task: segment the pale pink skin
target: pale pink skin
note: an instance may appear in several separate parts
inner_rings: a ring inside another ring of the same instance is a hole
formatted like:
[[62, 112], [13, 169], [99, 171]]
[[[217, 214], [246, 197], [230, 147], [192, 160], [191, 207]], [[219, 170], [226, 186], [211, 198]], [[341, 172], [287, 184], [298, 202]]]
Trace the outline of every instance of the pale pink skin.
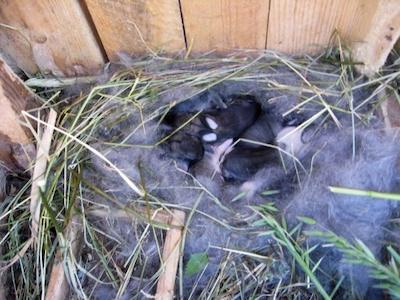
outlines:
[[232, 139], [228, 139], [220, 144], [211, 146], [211, 152], [205, 152], [204, 156], [201, 161], [198, 162], [195, 166], [194, 173], [195, 171], [195, 176], [205, 176], [213, 179], [215, 175], [218, 175], [218, 179], [220, 177], [221, 181], [223, 180], [221, 174], [221, 165], [226, 154], [232, 149], [232, 145], [233, 141]]
[[225, 141], [222, 144], [215, 146], [212, 147], [213, 151], [213, 153], [210, 158], [210, 163], [213, 168], [215, 174], [216, 173], [221, 173], [221, 169], [220, 166], [222, 163], [226, 154], [228, 154], [233, 149], [232, 145], [233, 139], [229, 139]]

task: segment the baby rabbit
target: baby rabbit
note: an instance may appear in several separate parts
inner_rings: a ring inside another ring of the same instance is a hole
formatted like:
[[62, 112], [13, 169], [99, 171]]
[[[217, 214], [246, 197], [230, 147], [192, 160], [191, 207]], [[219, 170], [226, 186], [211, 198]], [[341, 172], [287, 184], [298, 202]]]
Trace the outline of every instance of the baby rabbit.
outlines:
[[261, 108], [254, 96], [248, 95], [233, 95], [227, 103], [227, 108], [218, 110], [213, 112], [206, 113], [201, 117], [202, 123], [209, 129], [203, 135], [203, 141], [208, 142], [223, 141], [227, 139], [236, 139], [248, 128], [254, 123], [260, 114]]
[[186, 169], [193, 163], [202, 159], [204, 152], [204, 148], [201, 139], [201, 135], [205, 128], [197, 115], [186, 113], [179, 113], [171, 112], [166, 115], [163, 125], [164, 131], [164, 136], [170, 136], [163, 145], [167, 155], [186, 164]]
[[[301, 151], [303, 144], [301, 138], [302, 130], [297, 130], [296, 127], [286, 127], [281, 130], [275, 139], [273, 138], [268, 126], [263, 126], [259, 125], [252, 130], [252, 138], [255, 139], [260, 138], [264, 144], [275, 144], [270, 147], [263, 145], [259, 145], [246, 142], [239, 142], [237, 146], [225, 156], [222, 168], [222, 173], [225, 179], [229, 181], [238, 181], [242, 182], [247, 180], [257, 173], [261, 169], [273, 165], [278, 166], [281, 164], [281, 160], [285, 158], [285, 156], [296, 155]], [[279, 153], [279, 148], [285, 152], [283, 153]]]

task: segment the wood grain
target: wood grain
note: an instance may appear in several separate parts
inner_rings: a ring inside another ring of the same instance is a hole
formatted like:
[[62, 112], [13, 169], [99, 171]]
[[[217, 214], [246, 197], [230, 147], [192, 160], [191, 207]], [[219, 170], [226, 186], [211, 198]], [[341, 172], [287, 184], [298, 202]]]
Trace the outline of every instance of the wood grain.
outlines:
[[[359, 42], [363, 42], [363, 41], [371, 28], [373, 21], [375, 15], [380, 1], [383, 0], [372, 0], [364, 1], [358, 0], [358, 5], [355, 14], [348, 16], [352, 22], [350, 27], [346, 30], [347, 34], [347, 39], [350, 43], [350, 44]], [[395, 0], [398, 1], [400, 6], [400, 0]]]
[[23, 83], [19, 77], [17, 77], [4, 61], [0, 59], [0, 107], [1, 111], [0, 126], [0, 139], [5, 142], [20, 144], [26, 144], [30, 142], [31, 137], [27, 128], [23, 127], [20, 123], [21, 111], [34, 107], [36, 100], [35, 96]]
[[79, 248], [82, 241], [83, 230], [83, 226], [81, 218], [78, 215], [74, 214], [63, 232], [64, 238], [60, 241], [60, 245], [56, 253], [46, 294], [46, 300], [61, 300], [68, 299], [69, 285], [66, 267], [64, 257], [70, 255], [73, 257], [77, 258], [79, 253]]
[[[372, 65], [372, 60], [380, 61], [375, 66], [381, 65], [393, 45], [396, 34], [390, 33], [391, 41], [379, 40], [389, 34], [384, 30], [397, 24], [396, 10], [400, 5], [400, 0], [233, 0], [44, 0], [0, 0], [0, 56], [17, 65], [31, 75], [39, 70], [59, 76], [72, 76], [95, 72], [105, 61], [103, 47], [111, 60], [118, 60], [118, 51], [137, 55], [150, 52], [155, 53], [162, 50], [173, 53], [185, 49], [185, 40], [193, 52], [207, 52], [212, 50], [225, 51], [233, 49], [273, 49], [297, 54], [318, 52], [328, 44], [336, 29], [346, 44], [354, 46], [358, 58], [370, 56], [368, 64]], [[361, 50], [365, 44], [376, 45], [368, 50]], [[373, 55], [373, 51], [382, 53]]]
[[321, 0], [306, 0], [302, 1], [284, 0], [271, 0], [270, 16], [268, 29], [267, 48], [285, 52], [298, 54], [305, 53], [314, 53], [319, 51], [328, 44], [336, 29], [342, 38], [350, 41], [355, 38], [360, 39], [365, 33], [365, 27], [369, 28], [371, 19], [373, 15], [376, 0], [369, 1], [357, 0], [333, 0], [329, 1]]
[[367, 31], [360, 35], [360, 40], [356, 40], [353, 44], [352, 51], [356, 60], [364, 63], [363, 67], [358, 66], [359, 71], [367, 75], [372, 75], [377, 72], [384, 64], [391, 51], [400, 37], [400, 0], [380, 0], [374, 12], [374, 14]]
[[104, 64], [104, 58], [95, 37], [90, 25], [78, 0], [20, 0], [16, 1], [0, 0], [0, 40], [2, 51], [12, 58], [23, 71], [33, 74], [39, 70], [46, 72], [50, 72], [58, 76], [73, 76], [88, 73], [92, 73]]
[[9, 170], [26, 170], [29, 168], [30, 158], [34, 151], [34, 147], [31, 143], [31, 134], [28, 128], [22, 125], [21, 120], [21, 111], [30, 109], [35, 107], [39, 102], [36, 97], [24, 84], [20, 78], [16, 76], [7, 64], [0, 58], [0, 108], [1, 112], [0, 125], [0, 163]]
[[185, 223], [185, 212], [174, 209], [172, 212], [172, 219], [170, 224], [175, 227], [168, 230], [165, 240], [162, 257], [162, 267], [163, 271], [160, 275], [157, 285], [157, 291], [155, 297], [156, 300], [173, 300], [174, 298], [175, 283], [179, 260], [181, 253], [181, 247], [183, 231], [183, 227]]
[[191, 43], [193, 52], [208, 51], [215, 49], [221, 51], [239, 48], [265, 49], [269, 7], [269, 1], [265, 0], [181, 0], [184, 23], [188, 47]]
[[114, 1], [100, 0], [85, 0], [89, 11], [108, 56], [112, 60], [118, 60], [118, 52], [125, 52], [129, 54], [142, 54], [148, 52], [157, 52], [162, 50], [168, 52], [175, 52], [185, 49], [185, 41], [179, 4], [179, 0], [118, 0]]

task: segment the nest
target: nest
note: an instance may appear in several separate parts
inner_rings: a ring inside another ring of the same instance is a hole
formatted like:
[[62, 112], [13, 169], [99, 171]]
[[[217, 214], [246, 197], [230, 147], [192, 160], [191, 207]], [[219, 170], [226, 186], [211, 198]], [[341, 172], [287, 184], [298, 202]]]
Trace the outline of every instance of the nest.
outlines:
[[[291, 58], [272, 52], [234, 54], [223, 59], [205, 57], [189, 60], [154, 57], [123, 61], [124, 65], [109, 65], [102, 76], [67, 80], [29, 79], [28, 84], [37, 88], [37, 92], [44, 100], [42, 110], [55, 109], [59, 115], [54, 126], [28, 112], [27, 117], [54, 131], [45, 174], [39, 188], [39, 212], [33, 247], [25, 249], [25, 244], [30, 235], [30, 224], [27, 192], [35, 181], [29, 181], [21, 191], [7, 198], [3, 205], [3, 214], [8, 230], [2, 241], [3, 261], [10, 261], [24, 248], [24, 254], [7, 267], [8, 293], [19, 298], [37, 297], [61, 288], [52, 286], [54, 269], [65, 270], [64, 284], [69, 287], [69, 297], [102, 299], [121, 298], [149, 298], [156, 294], [183, 299], [241, 299], [269, 297], [284, 298], [379, 297], [383, 292], [396, 296], [400, 285], [396, 245], [388, 248], [381, 242], [389, 237], [383, 229], [396, 214], [399, 187], [397, 130], [386, 126], [379, 109], [386, 96], [398, 95], [395, 87], [400, 74], [390, 64], [380, 77], [369, 80], [356, 74], [349, 59], [334, 50], [319, 57]], [[232, 97], [252, 99], [270, 122], [292, 128], [286, 135], [301, 133], [303, 145], [299, 152], [284, 146], [274, 137], [271, 141], [250, 139], [241, 133], [233, 137], [230, 147], [238, 149], [240, 143], [246, 143], [251, 160], [257, 151], [275, 151], [274, 164], [257, 163], [255, 169], [244, 175], [240, 167], [229, 177], [216, 170], [223, 160], [220, 155], [211, 169], [206, 157], [229, 138], [201, 141], [203, 126], [213, 134], [216, 127], [207, 117], [226, 113]], [[186, 143], [193, 135], [200, 139], [201, 149], [196, 152]], [[161, 291], [168, 282], [176, 282], [173, 290]], [[386, 264], [381, 250], [386, 248], [391, 264]], [[374, 290], [374, 284], [383, 284], [386, 290]], [[168, 257], [173, 257], [175, 268], [168, 263]]]

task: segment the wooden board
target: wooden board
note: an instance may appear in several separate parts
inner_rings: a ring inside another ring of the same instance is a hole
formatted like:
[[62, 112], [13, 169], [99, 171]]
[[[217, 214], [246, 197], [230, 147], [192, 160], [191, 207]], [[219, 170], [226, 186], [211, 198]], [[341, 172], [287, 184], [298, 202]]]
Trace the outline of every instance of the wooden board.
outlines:
[[155, 296], [155, 300], [173, 300], [174, 298], [175, 284], [179, 261], [182, 254], [181, 252], [182, 248], [182, 239], [185, 222], [185, 212], [174, 209], [172, 212], [172, 219], [170, 223], [173, 227], [169, 229], [166, 235], [165, 242], [163, 249], [161, 273], [157, 285], [157, 291]]
[[208, 51], [215, 49], [223, 51], [231, 49], [240, 48], [265, 49], [269, 9], [269, 1], [263, 0], [181, 0], [184, 24], [188, 46], [192, 45], [193, 52]]
[[374, 12], [374, 14], [367, 31], [360, 36], [360, 40], [356, 40], [353, 44], [352, 51], [356, 60], [365, 64], [360, 67], [359, 65], [359, 70], [365, 74], [372, 75], [377, 72], [384, 64], [391, 51], [400, 37], [400, 0], [380, 0]]
[[112, 60], [117, 60], [119, 51], [131, 54], [142, 54], [148, 52], [157, 52], [161, 50], [168, 52], [176, 52], [185, 49], [185, 42], [179, 3], [179, 0], [118, 0], [114, 1], [100, 0], [85, 0], [89, 11], [108, 56]]
[[295, 54], [318, 52], [328, 44], [335, 30], [337, 30], [341, 37], [345, 40], [351, 41], [354, 37], [358, 39], [364, 35], [370, 25], [376, 5], [376, 0], [369, 1], [357, 0], [333, 0], [329, 1], [321, 0], [305, 0], [301, 1], [285, 0], [271, 0], [270, 16], [268, 29], [267, 48]]
[[20, 123], [21, 117], [21, 111], [31, 109], [38, 103], [35, 96], [12, 71], [4, 61], [0, 58], [0, 107], [1, 111], [0, 126], [0, 163], [9, 169], [13, 170], [17, 168], [27, 169], [29, 165], [27, 159], [26, 152], [30, 152], [31, 135], [29, 130]]
[[64, 257], [70, 255], [74, 257], [79, 257], [80, 246], [82, 242], [83, 228], [82, 220], [77, 214], [73, 214], [71, 219], [64, 230], [64, 239], [59, 241], [60, 245], [56, 253], [54, 261], [52, 266], [50, 278], [46, 293], [46, 300], [62, 300], [69, 299], [68, 295], [70, 286], [68, 279], [68, 273]]
[[[347, 31], [347, 39], [351, 44], [355, 42], [364, 42], [365, 38], [372, 26], [373, 20], [377, 10], [380, 0], [372, 0], [364, 1], [358, 0], [358, 4], [357, 9], [355, 14], [348, 16], [352, 22], [350, 27]], [[396, 1], [400, 1], [400, 0], [396, 0]]]
[[12, 71], [4, 61], [0, 59], [0, 106], [1, 110], [0, 127], [0, 136], [2, 140], [12, 143], [19, 143], [24, 144], [29, 143], [31, 137], [28, 129], [19, 124], [20, 116], [20, 112], [34, 107], [34, 104], [36, 100], [34, 95]]
[[[400, 0], [207, 0], [28, 0], [0, 0], [0, 56], [30, 74], [38, 71], [49, 72], [57, 76], [72, 76], [95, 72], [106, 60], [106, 53], [111, 60], [118, 60], [118, 51], [130, 54], [156, 53], [161, 50], [168, 52], [175, 53], [185, 48], [185, 43], [194, 52], [207, 52], [215, 49], [220, 51], [236, 49], [273, 49], [296, 54], [318, 52], [328, 44], [336, 28], [344, 42], [354, 47], [357, 58], [371, 65], [376, 60], [375, 67], [371, 68], [372, 72], [381, 66], [396, 39], [397, 20], [397, 10], [400, 5]], [[392, 33], [384, 30], [391, 27], [395, 28]], [[385, 40], [385, 36], [391, 35], [391, 40]]]
[[29, 73], [34, 73], [39, 70], [46, 72], [51, 72], [55, 75], [60, 76], [66, 75], [71, 76], [92, 73], [101, 66], [105, 61], [89, 22], [78, 0], [20, 0], [16, 1], [0, 0], [0, 40], [2, 51], [14, 60], [20, 68]]

